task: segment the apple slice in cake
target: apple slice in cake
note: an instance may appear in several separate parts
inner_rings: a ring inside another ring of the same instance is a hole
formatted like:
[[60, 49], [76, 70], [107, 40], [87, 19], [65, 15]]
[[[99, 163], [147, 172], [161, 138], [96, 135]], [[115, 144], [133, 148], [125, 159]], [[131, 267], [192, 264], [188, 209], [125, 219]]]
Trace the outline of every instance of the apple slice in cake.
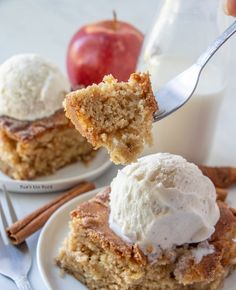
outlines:
[[154, 113], [159, 109], [152, 91], [150, 79], [148, 73], [133, 73], [127, 82], [119, 82], [111, 75], [105, 76], [102, 83], [95, 85], [95, 84], [71, 93], [67, 95], [64, 104], [66, 115], [72, 122], [80, 133], [96, 148], [103, 146], [106, 147], [113, 162], [117, 164], [127, 164], [136, 160], [143, 150], [145, 143], [152, 144], [152, 138], [151, 131]]

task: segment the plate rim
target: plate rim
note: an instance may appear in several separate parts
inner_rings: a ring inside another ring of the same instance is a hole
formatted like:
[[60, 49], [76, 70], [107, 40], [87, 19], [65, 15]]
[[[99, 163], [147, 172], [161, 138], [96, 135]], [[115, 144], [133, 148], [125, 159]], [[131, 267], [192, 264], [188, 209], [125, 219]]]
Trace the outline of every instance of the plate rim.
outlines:
[[[56, 173], [49, 174], [51, 175], [41, 176], [41, 178], [45, 178], [45, 180], [16, 180], [8, 176], [1, 171], [0, 172], [5, 175], [0, 176], [0, 186], [4, 184], [10, 191], [18, 193], [30, 193], [28, 192], [38, 193], [57, 192], [64, 191], [68, 189], [85, 180], [92, 181], [98, 177], [106, 172], [113, 164], [109, 157], [106, 150], [103, 148], [96, 154], [95, 158], [99, 158], [91, 160], [91, 165], [89, 164], [87, 168], [82, 167], [84, 172], [80, 173], [76, 173], [70, 174], [67, 171], [65, 174], [61, 174], [61, 176], [52, 176]], [[62, 170], [68, 166], [74, 165], [80, 167], [80, 161], [72, 163], [60, 169]]]
[[[99, 171], [101, 171], [101, 168], [105, 170], [105, 169], [109, 168], [112, 164], [112, 162], [108, 159], [102, 166], [82, 175], [77, 176], [77, 177], [63, 178], [59, 179], [58, 181], [54, 180], [50, 181], [51, 180], [40, 181], [42, 180], [37, 181], [29, 180], [16, 180], [12, 179], [8, 180], [4, 180], [1, 178], [0, 177], [0, 182], [5, 182], [15, 184], [26, 184], [24, 183], [31, 184], [42, 184], [46, 185], [50, 183], [51, 184], [61, 184], [63, 183], [76, 181], [78, 178], [78, 177], [81, 178], [81, 179], [86, 178], [88, 177], [87, 175], [89, 174], [89, 177], [95, 174]], [[49, 174], [48, 176], [50, 176]]]
[[[48, 229], [48, 228], [54, 220], [55, 219], [68, 207], [74, 203], [78, 202], [78, 204], [80, 203], [79, 199], [88, 200], [94, 196], [99, 192], [105, 189], [108, 186], [103, 186], [105, 187], [94, 188], [96, 189], [87, 192], [81, 195], [74, 198], [66, 203], [55, 211], [43, 227], [40, 233], [37, 244], [36, 251], [36, 262], [38, 267], [39, 273], [43, 281], [43, 282], [48, 289], [53, 289], [47, 276], [44, 269], [41, 257], [42, 247], [44, 241], [45, 235]], [[58, 274], [58, 278], [60, 278], [59, 272]]]

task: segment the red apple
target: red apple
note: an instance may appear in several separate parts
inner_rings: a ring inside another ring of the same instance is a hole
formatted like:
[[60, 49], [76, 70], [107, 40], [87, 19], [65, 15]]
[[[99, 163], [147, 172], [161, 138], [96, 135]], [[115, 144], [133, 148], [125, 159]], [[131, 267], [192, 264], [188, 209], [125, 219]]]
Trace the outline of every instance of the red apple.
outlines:
[[227, 14], [232, 15], [230, 16], [235, 16], [236, 18], [236, 1], [234, 0], [228, 0], [226, 4], [225, 3], [226, 7], [226, 10]]
[[67, 55], [67, 69], [69, 78], [71, 83], [74, 88], [78, 85], [89, 85], [93, 83], [99, 83], [106, 74], [111, 74], [120, 81], [127, 81], [131, 73], [135, 71], [136, 65], [143, 41], [143, 34], [133, 26], [125, 22], [118, 21], [116, 19], [112, 20], [102, 21], [84, 26], [74, 35], [69, 44]]

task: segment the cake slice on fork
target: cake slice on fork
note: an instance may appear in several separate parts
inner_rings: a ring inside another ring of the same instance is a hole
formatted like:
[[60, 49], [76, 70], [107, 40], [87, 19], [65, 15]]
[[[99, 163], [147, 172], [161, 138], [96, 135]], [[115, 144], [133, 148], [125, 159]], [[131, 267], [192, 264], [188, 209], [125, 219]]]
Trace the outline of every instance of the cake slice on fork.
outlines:
[[151, 131], [154, 113], [159, 109], [152, 91], [150, 79], [148, 73], [133, 73], [127, 82], [119, 82], [111, 75], [105, 76], [103, 80], [100, 84], [96, 85], [95, 84], [71, 93], [67, 95], [64, 104], [66, 115], [72, 122], [82, 135], [96, 148], [103, 146], [106, 147], [113, 162], [117, 164], [128, 164], [136, 160], [143, 150], [145, 143], [152, 144], [152, 138]]

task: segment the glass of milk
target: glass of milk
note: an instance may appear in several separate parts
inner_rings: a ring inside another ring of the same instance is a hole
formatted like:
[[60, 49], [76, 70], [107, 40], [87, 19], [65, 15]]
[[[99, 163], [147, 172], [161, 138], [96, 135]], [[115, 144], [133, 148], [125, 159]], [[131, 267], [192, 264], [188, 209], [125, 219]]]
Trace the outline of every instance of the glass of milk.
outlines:
[[[144, 45], [138, 65], [138, 70], [143, 71], [150, 71], [153, 89], [155, 94], [161, 86], [193, 64], [214, 38], [220, 34], [219, 21], [220, 1], [216, 0], [165, 0], [157, 16], [155, 24], [146, 39]], [[146, 148], [145, 153], [166, 152], [182, 155], [188, 160], [199, 164], [205, 162], [209, 154], [211, 147], [217, 122], [217, 117], [223, 98], [226, 85], [225, 69], [226, 67], [226, 55], [223, 48], [206, 67], [202, 74], [199, 84], [195, 93], [190, 100], [180, 109], [171, 115], [153, 125], [153, 130], [154, 142], [152, 148]]]

